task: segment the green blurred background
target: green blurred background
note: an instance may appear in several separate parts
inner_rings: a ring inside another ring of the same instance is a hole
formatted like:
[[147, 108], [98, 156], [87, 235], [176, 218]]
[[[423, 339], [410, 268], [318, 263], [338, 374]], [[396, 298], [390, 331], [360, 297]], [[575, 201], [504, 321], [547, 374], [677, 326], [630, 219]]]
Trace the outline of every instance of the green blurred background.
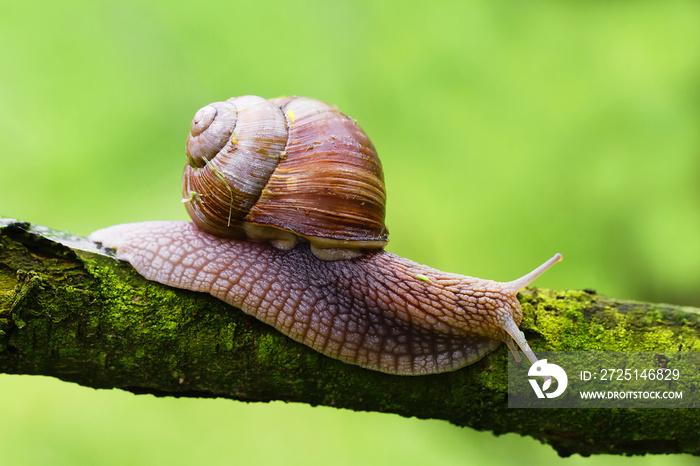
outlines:
[[[141, 0], [128, 2], [0, 2], [0, 214], [82, 234], [115, 223], [157, 219], [186, 219], [178, 187], [184, 162], [184, 143], [192, 116], [203, 104], [237, 95], [305, 95], [328, 101], [359, 121], [382, 156], [388, 192], [389, 250], [444, 270], [500, 280], [517, 278], [559, 250], [566, 259], [535, 283], [549, 288], [590, 288], [615, 297], [700, 306], [700, 5], [695, 1], [543, 2], [493, 1], [259, 1], [254, 4]], [[250, 464], [268, 460], [280, 464], [488, 464], [558, 460], [554, 452], [530, 438], [477, 432], [444, 423], [279, 403], [249, 405], [225, 400], [161, 399], [115, 391], [97, 391], [45, 378], [1, 375], [0, 380], [0, 453], [5, 464]], [[646, 464], [695, 462], [691, 457], [574, 458], [568, 464]]]

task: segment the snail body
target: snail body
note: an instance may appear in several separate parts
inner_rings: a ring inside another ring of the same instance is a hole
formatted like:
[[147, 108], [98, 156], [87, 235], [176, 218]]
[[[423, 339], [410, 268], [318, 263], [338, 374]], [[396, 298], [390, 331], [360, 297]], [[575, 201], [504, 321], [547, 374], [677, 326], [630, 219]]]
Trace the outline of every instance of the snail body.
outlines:
[[[517, 357], [514, 340], [533, 363], [537, 359], [518, 328], [523, 313], [516, 294], [562, 257], [558, 254], [519, 280], [503, 283], [443, 272], [382, 250], [388, 238], [384, 223], [385, 195], [381, 165], [371, 142], [355, 122], [327, 104], [306, 98], [266, 99], [248, 96], [206, 106], [196, 114], [187, 146], [188, 163], [183, 178], [184, 202], [194, 222], [146, 222], [113, 226], [93, 233], [89, 238], [115, 250], [119, 259], [127, 260], [144, 277], [175, 287], [210, 293], [325, 355], [374, 370], [401, 375], [421, 375], [455, 370], [474, 362], [505, 342]], [[293, 211], [287, 219], [272, 218], [272, 212], [283, 217], [287, 209]], [[241, 162], [241, 156], [251, 156], [254, 166]], [[246, 118], [257, 115], [267, 118], [262, 122]], [[308, 187], [312, 194], [295, 192]], [[245, 172], [253, 178], [238, 179]]]

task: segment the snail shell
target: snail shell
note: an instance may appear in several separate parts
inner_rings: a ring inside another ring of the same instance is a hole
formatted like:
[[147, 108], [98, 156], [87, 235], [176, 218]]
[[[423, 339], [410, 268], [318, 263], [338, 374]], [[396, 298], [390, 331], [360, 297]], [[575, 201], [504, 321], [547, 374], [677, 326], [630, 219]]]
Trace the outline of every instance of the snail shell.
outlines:
[[278, 248], [291, 249], [299, 236], [309, 240], [314, 255], [327, 260], [345, 259], [359, 256], [364, 250], [384, 248], [388, 240], [384, 222], [386, 194], [381, 164], [374, 147], [364, 131], [349, 117], [330, 105], [314, 99], [298, 97], [269, 99], [253, 96], [242, 96], [204, 106], [195, 115], [186, 147], [188, 162], [183, 175], [183, 199], [190, 217], [199, 228], [218, 236], [240, 239], [269, 241]]

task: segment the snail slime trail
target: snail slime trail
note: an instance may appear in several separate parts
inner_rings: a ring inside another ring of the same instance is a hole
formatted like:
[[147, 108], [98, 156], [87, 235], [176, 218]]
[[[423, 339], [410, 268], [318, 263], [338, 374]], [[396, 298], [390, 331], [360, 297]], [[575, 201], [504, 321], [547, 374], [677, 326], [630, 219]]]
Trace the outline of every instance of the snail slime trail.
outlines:
[[453, 371], [478, 360], [505, 342], [519, 361], [514, 341], [533, 363], [537, 359], [519, 329], [523, 311], [515, 295], [563, 257], [559, 253], [522, 278], [509, 282], [499, 282], [439, 271], [383, 250], [389, 238], [384, 224], [386, 195], [382, 169], [376, 150], [363, 130], [350, 118], [332, 106], [311, 98], [295, 97], [266, 100], [252, 95], [209, 104], [196, 112], [187, 142], [187, 160], [182, 182], [183, 201], [193, 222], [159, 221], [117, 225], [94, 232], [89, 238], [115, 250], [118, 258], [129, 262], [144, 277], [173, 287], [206, 292], [263, 321], [293, 339], [340, 361], [391, 374], [419, 375]]

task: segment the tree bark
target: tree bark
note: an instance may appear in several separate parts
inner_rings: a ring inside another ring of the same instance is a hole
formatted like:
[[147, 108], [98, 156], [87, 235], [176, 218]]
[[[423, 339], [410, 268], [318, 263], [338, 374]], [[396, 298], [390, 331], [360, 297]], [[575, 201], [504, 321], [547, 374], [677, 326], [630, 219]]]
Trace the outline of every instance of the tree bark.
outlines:
[[[9, 219], [0, 219], [0, 373], [46, 375], [96, 388], [114, 388], [166, 396], [221, 397], [246, 401], [280, 400], [446, 420], [454, 424], [501, 434], [514, 432], [533, 437], [555, 448], [560, 455], [675, 453], [700, 454], [700, 409], [513, 409], [507, 407], [507, 350], [505, 345], [477, 363], [451, 373], [416, 377], [387, 375], [343, 363], [315, 352], [209, 295], [170, 288], [141, 278], [128, 264], [98, 252], [95, 245], [84, 239]], [[520, 295], [525, 317], [521, 328], [535, 351], [617, 350], [660, 351], [700, 350], [700, 309], [618, 300], [598, 295], [591, 291], [559, 291], [530, 288]]]

